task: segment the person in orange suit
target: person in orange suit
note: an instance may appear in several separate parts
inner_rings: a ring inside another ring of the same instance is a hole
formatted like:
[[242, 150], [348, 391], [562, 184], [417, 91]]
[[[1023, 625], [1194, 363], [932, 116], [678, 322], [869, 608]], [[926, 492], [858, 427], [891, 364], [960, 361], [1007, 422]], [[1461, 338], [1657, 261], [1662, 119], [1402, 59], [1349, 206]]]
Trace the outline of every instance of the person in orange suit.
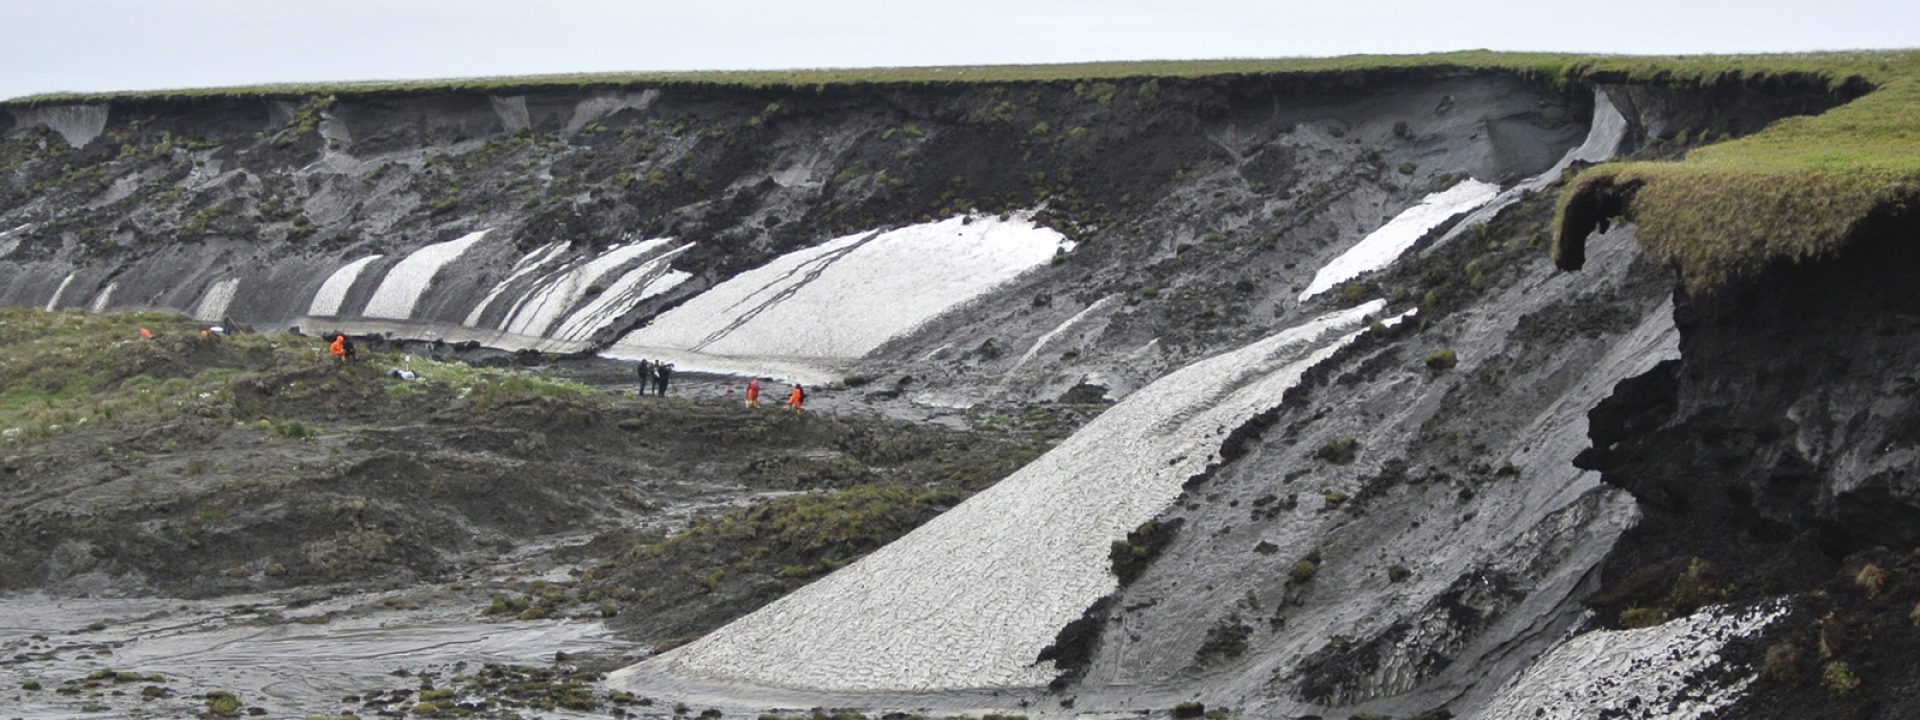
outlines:
[[345, 335], [342, 333], [336, 333], [329, 347], [329, 351], [340, 363], [345, 364], [347, 361], [347, 355], [345, 347]]
[[760, 389], [758, 378], [751, 378], [746, 387], [746, 403], [749, 408], [757, 408], [759, 399]]
[[787, 403], [793, 411], [799, 412], [803, 410], [803, 405], [805, 398], [805, 392], [803, 388], [800, 384], [796, 383], [791, 390]]

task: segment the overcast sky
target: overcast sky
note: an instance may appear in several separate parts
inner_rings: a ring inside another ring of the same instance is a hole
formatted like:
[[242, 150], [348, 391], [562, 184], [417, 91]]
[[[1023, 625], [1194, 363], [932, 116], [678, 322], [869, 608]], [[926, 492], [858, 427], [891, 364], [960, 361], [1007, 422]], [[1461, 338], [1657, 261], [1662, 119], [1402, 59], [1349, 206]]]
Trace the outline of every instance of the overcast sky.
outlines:
[[1409, 53], [1477, 48], [1622, 53], [1686, 53], [1920, 47], [1920, 3], [1913, 0], [1610, 0], [1576, 3], [1547, 0], [1316, 0], [1312, 2], [1237, 0], [815, 0], [702, 2], [698, 0], [332, 0], [323, 3], [260, 0], [0, 0], [0, 98], [52, 91], [105, 91], [303, 81], [425, 78], [597, 71], [740, 69], [1070, 62], [1100, 60], [1318, 56], [1357, 53]]

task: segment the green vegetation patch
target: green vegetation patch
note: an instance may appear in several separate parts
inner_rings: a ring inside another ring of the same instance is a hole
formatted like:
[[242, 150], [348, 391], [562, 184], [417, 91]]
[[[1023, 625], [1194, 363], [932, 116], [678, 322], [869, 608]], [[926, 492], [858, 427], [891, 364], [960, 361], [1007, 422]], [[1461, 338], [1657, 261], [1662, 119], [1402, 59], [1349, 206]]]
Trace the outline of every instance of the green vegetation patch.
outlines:
[[1615, 216], [1634, 221], [1641, 244], [1655, 258], [1676, 265], [1689, 291], [1707, 292], [1754, 274], [1776, 260], [1803, 261], [1831, 255], [1846, 245], [1878, 214], [1908, 214], [1920, 199], [1920, 51], [1716, 57], [1616, 59], [1596, 63], [1589, 74], [1599, 78], [1702, 86], [1761, 82], [1788, 73], [1817, 76], [1835, 93], [1865, 84], [1876, 90], [1821, 115], [1783, 119], [1757, 134], [1692, 150], [1682, 162], [1614, 162], [1592, 168], [1568, 184], [1561, 195], [1553, 250], [1556, 263], [1573, 270], [1583, 262], [1585, 236]]
[[[204, 323], [165, 313], [87, 313], [76, 310], [53, 312], [17, 307], [0, 309], [0, 445], [30, 442], [106, 424], [148, 423], [186, 417], [223, 418], [249, 423], [286, 440], [307, 440], [324, 433], [309, 420], [267, 417], [276, 408], [291, 410], [307, 407], [311, 400], [338, 391], [338, 384], [372, 387], [384, 382], [379, 369], [401, 364], [398, 355], [368, 351], [353, 368], [334, 368], [320, 339], [280, 334], [244, 334], [203, 337]], [[584, 397], [593, 391], [586, 385], [524, 373], [415, 358], [408, 366], [421, 377], [397, 397], [437, 388], [478, 408], [541, 397]], [[276, 388], [267, 405], [259, 398], [261, 386]], [[154, 450], [171, 451], [176, 448], [162, 444]]]

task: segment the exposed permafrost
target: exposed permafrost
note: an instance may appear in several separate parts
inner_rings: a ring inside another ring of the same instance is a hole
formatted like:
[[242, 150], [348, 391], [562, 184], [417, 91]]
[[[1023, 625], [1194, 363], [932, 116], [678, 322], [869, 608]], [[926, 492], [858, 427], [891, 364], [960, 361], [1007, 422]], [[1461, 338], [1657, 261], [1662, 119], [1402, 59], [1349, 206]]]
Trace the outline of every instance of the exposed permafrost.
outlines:
[[1612, 103], [1604, 91], [1595, 88], [1594, 109], [1587, 136], [1581, 145], [1571, 150], [1548, 170], [1502, 192], [1491, 201], [1471, 213], [1434, 244], [1435, 247], [1450, 241], [1466, 230], [1489, 222], [1503, 210], [1532, 193], [1540, 191], [1555, 181], [1576, 162], [1596, 163], [1610, 159], [1615, 155], [1626, 134], [1628, 123], [1624, 116]]
[[1568, 640], [1531, 666], [1477, 716], [1483, 720], [1557, 720], [1616, 716], [1668, 720], [1694, 720], [1732, 703], [1753, 679], [1753, 675], [1709, 673], [1720, 664], [1719, 651], [1732, 639], [1754, 634], [1785, 613], [1780, 607], [1771, 606], [1739, 612], [1725, 607], [1713, 608], [1654, 627], [1636, 630], [1590, 632]]
[[1017, 215], [1011, 218], [959, 217], [895, 229], [850, 235], [788, 254], [712, 288], [621, 339], [606, 355], [627, 359], [650, 357], [657, 351], [690, 351], [717, 359], [703, 366], [699, 358], [679, 353], [686, 365], [719, 370], [729, 358], [858, 359], [888, 340], [915, 329], [942, 312], [981, 295], [1074, 246], [1063, 235]]
[[15, 117], [17, 127], [43, 125], [61, 135], [67, 144], [75, 148], [83, 148], [103, 133], [109, 117], [109, 106], [105, 104], [89, 105], [57, 105], [8, 109]]
[[415, 251], [389, 269], [362, 312], [364, 317], [404, 320], [412, 318], [414, 308], [441, 268], [458, 257], [487, 234], [489, 230], [481, 230], [450, 241], [428, 245]]
[[1444, 191], [1428, 195], [1417, 205], [1404, 211], [1320, 269], [1298, 300], [1304, 301], [1343, 282], [1389, 265], [1435, 227], [1462, 213], [1470, 211], [1494, 199], [1499, 192], [1498, 186], [1468, 178]]
[[631, 688], [674, 679], [748, 683], [764, 687], [843, 692], [916, 692], [1043, 685], [1054, 677], [1054, 667], [1034, 660], [1064, 626], [1116, 586], [1108, 567], [1110, 544], [1163, 511], [1179, 494], [1183, 483], [1214, 462], [1228, 433], [1274, 405], [1309, 369], [1364, 333], [1365, 318], [1385, 308], [1375, 301], [1312, 320], [1246, 347], [1189, 365], [1128, 397], [1027, 467], [870, 556], [666, 656], [617, 672], [610, 682]]

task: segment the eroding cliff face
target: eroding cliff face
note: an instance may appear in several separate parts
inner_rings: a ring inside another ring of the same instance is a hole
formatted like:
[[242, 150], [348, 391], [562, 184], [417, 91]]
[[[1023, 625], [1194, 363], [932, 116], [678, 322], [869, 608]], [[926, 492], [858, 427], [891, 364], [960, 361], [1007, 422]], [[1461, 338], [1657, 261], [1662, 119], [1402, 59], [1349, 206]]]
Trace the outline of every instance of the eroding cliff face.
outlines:
[[[963, 404], [1004, 392], [1054, 396], [1092, 376], [1111, 388], [1134, 387], [1193, 358], [1265, 335], [1267, 319], [1290, 311], [1314, 267], [1411, 205], [1464, 179], [1507, 186], [1546, 170], [1585, 135], [1591, 92], [1557, 90], [1496, 72], [1388, 71], [1323, 76], [906, 87], [748, 89], [705, 86], [509, 95], [353, 96], [7, 109], [11, 124], [0, 160], [0, 227], [16, 228], [0, 269], [0, 302], [87, 308], [167, 308], [265, 327], [294, 326], [558, 351], [603, 349], [662, 311], [744, 271], [829, 240], [977, 214], [1019, 213], [1081, 246], [1022, 276], [980, 289], [993, 297], [935, 324], [904, 328], [881, 349], [827, 357], [824, 376], [867, 362], [915, 376], [918, 391]], [[1075, 334], [1053, 333], [1078, 316]], [[650, 254], [630, 248], [663, 240]]]
[[[1609, 634], [1628, 605], [1684, 596], [1675, 614], [1730, 599], [1732, 577], [1814, 585], [1875, 547], [1913, 547], [1908, 404], [1906, 319], [1920, 312], [1900, 243], [1886, 240], [1826, 263], [1784, 269], [1735, 296], [1675, 299], [1670, 275], [1639, 255], [1631, 227], [1616, 227], [1579, 246], [1587, 270], [1559, 274], [1542, 252], [1560, 171], [1622, 152], [1662, 154], [1838, 100], [1794, 87], [1715, 88], [1701, 100], [1662, 87], [1555, 88], [1499, 73], [1388, 70], [1349, 74], [1036, 84], [784, 89], [684, 87], [513, 95], [380, 96], [9, 110], [0, 162], [0, 302], [60, 308], [166, 308], [201, 317], [525, 348], [673, 358], [689, 367], [826, 379], [856, 371], [875, 380], [869, 401], [958, 408], [986, 402], [1120, 401], [1056, 451], [899, 543], [619, 680], [743, 709], [768, 696], [826, 705], [1128, 711], [1200, 700], [1257, 717], [1355, 714], [1528, 716], [1578, 694], [1566, 667], [1610, 688], [1694, 682], [1713, 691], [1660, 695], [1683, 718], [1714, 711], [1752, 677], [1749, 666], [1714, 663], [1697, 639], [1801, 627], [1810, 606], [1716, 611], [1655, 632]], [[1698, 664], [1654, 667], [1668, 643], [1692, 643]], [[1764, 652], [1749, 639], [1725, 643], [1729, 657]], [[1880, 606], [1910, 601], [1897, 577]]]
[[[1623, 384], [1592, 416], [1592, 447], [1580, 456], [1581, 464], [1601, 471], [1606, 482], [1631, 492], [1646, 515], [1606, 563], [1595, 605], [1607, 617], [1636, 606], [1671, 608], [1691, 577], [1704, 577], [1711, 601], [1750, 603], [1780, 596], [1791, 598], [1789, 618], [1743, 648], [1741, 659], [1759, 667], [1768, 649], [1797, 647], [1792, 660], [1767, 661], [1774, 673], [1739, 710], [1742, 717], [1789, 717], [1810, 707], [1896, 718], [1916, 712], [1909, 694], [1886, 687], [1910, 678], [1911, 610], [1919, 596], [1905, 558], [1920, 545], [1920, 471], [1914, 462], [1920, 417], [1914, 368], [1920, 361], [1920, 256], [1910, 248], [1916, 228], [1910, 217], [1889, 219], [1835, 258], [1772, 267], [1750, 282], [1707, 297], [1681, 297], [1676, 316], [1681, 335], [1681, 356]], [[1813, 678], [1837, 661], [1873, 679], [1859, 692], [1834, 693]]]

